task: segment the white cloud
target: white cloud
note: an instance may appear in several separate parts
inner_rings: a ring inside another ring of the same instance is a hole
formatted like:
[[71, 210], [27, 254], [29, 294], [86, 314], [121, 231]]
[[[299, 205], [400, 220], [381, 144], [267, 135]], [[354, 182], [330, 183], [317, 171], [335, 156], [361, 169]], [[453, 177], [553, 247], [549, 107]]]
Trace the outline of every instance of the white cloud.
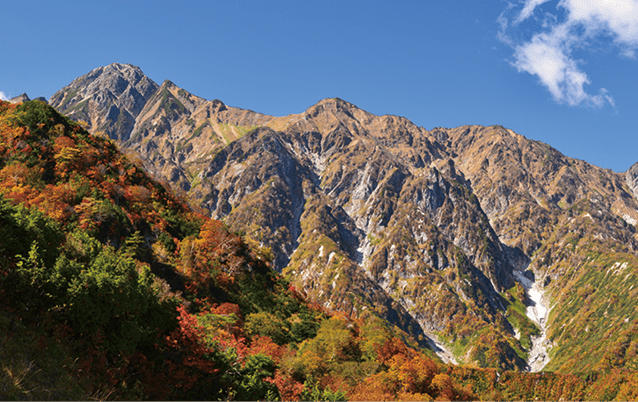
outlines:
[[538, 6], [549, 0], [523, 0], [522, 7], [510, 5], [505, 13], [517, 12], [512, 25], [503, 13], [498, 21], [501, 26], [500, 39], [514, 49], [512, 65], [519, 71], [535, 75], [550, 92], [557, 102], [572, 105], [587, 105], [600, 107], [607, 103], [614, 105], [614, 100], [605, 88], [601, 88], [596, 96], [587, 92], [584, 87], [591, 83], [586, 73], [580, 68], [581, 62], [573, 58], [572, 54], [575, 49], [586, 49], [589, 43], [597, 39], [609, 40], [623, 56], [634, 58], [638, 47], [638, 0], [560, 0], [554, 14], [545, 14], [543, 21], [530, 38], [518, 38], [519, 24], [533, 16]]
[[638, 0], [632, 0], [597, 1], [587, 0], [562, 0], [561, 5], [567, 9], [569, 14], [569, 22], [574, 25], [582, 25], [590, 36], [606, 34], [612, 37], [615, 43], [620, 49], [623, 54], [629, 53], [633, 54], [638, 46]]
[[0, 100], [4, 100], [5, 101], [9, 99], [4, 92], [0, 91]]
[[515, 49], [513, 65], [518, 71], [536, 75], [540, 81], [550, 92], [555, 101], [573, 106], [581, 104], [586, 104], [601, 107], [607, 98], [601, 95], [590, 95], [585, 92], [584, 86], [590, 83], [588, 76], [578, 68], [578, 63], [569, 56], [569, 51], [572, 45], [572, 38], [564, 26], [559, 26], [550, 32], [535, 35], [529, 42], [516, 46]]
[[514, 21], [515, 25], [525, 20], [530, 17], [533, 13], [535, 8], [540, 5], [550, 0], [528, 0], [521, 11], [517, 17]]

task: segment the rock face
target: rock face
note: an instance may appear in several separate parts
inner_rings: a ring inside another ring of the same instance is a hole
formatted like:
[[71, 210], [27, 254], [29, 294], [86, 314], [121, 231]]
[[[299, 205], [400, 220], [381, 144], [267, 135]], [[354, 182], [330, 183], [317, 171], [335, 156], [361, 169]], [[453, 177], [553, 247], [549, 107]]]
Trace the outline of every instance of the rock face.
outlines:
[[105, 67], [100, 67], [77, 79], [56, 93], [50, 98], [49, 103], [59, 111], [76, 120], [81, 120], [87, 122], [93, 132], [102, 131], [111, 138], [121, 141], [127, 141], [136, 119], [150, 97], [157, 91], [158, 85], [143, 74], [141, 70], [137, 67], [126, 64], [115, 63]]
[[[550, 354], [546, 369], [568, 371], [627, 366], [636, 359], [633, 339], [638, 337], [638, 298], [628, 299], [638, 278], [636, 224], [638, 217], [636, 194], [638, 168], [634, 166], [625, 176], [565, 156], [545, 144], [529, 140], [501, 126], [423, 129], [398, 116], [374, 116], [341, 99], [326, 99], [296, 115], [272, 117], [196, 97], [168, 81], [158, 87], [135, 67], [117, 64], [94, 70], [54, 95], [49, 102], [74, 118], [88, 121], [94, 131], [102, 131], [139, 155], [146, 167], [186, 193], [193, 200], [272, 255], [275, 268], [285, 273], [314, 299], [328, 307], [361, 316], [379, 315], [426, 345], [447, 345], [458, 362], [510, 369], [541, 368], [528, 359], [539, 338]], [[529, 296], [532, 282], [551, 307], [541, 326], [526, 315], [526, 308], [536, 303]], [[608, 331], [625, 334], [621, 344], [604, 335]]]
[[19, 103], [26, 102], [31, 100], [26, 93], [23, 93], [23, 94], [12, 98], [8, 101], [11, 103]]
[[630, 167], [630, 168], [626, 173], [625, 178], [626, 176], [626, 182], [634, 197], [638, 199], [638, 163], [636, 163]]

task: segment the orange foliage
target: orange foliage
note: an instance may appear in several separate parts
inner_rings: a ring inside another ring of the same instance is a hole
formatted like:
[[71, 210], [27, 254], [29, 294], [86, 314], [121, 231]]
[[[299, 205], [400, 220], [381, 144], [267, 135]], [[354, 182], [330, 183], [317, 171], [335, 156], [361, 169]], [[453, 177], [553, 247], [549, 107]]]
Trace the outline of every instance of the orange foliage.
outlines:
[[223, 303], [220, 305], [214, 304], [210, 309], [210, 313], [218, 315], [229, 316], [235, 316], [235, 321], [227, 325], [224, 329], [228, 333], [232, 334], [235, 339], [243, 338], [243, 322], [241, 310], [238, 305], [230, 303]]
[[242, 267], [246, 264], [246, 257], [242, 255], [243, 243], [240, 237], [229, 232], [221, 221], [207, 220], [201, 228], [199, 237], [195, 239], [185, 239], [181, 243], [179, 249], [180, 263], [183, 273], [190, 281], [185, 285], [190, 292], [205, 294], [212, 283], [223, 286], [233, 283], [235, 275], [242, 271]]
[[73, 210], [70, 206], [76, 195], [76, 190], [71, 187], [68, 183], [63, 183], [57, 186], [49, 184], [42, 190], [38, 196], [32, 199], [31, 203], [37, 206], [39, 210], [55, 220], [61, 222], [66, 222], [73, 212]]
[[203, 341], [204, 333], [203, 329], [197, 322], [195, 317], [186, 312], [183, 306], [179, 306], [178, 311], [179, 327], [166, 337], [166, 345], [180, 356], [179, 363], [169, 360], [166, 362], [168, 369], [168, 375], [175, 380], [175, 386], [187, 389], [191, 388], [197, 381], [199, 372], [212, 374], [218, 371], [210, 360], [204, 357], [213, 351], [206, 347]]
[[386, 364], [390, 361], [390, 359], [397, 355], [410, 356], [412, 355], [413, 351], [406, 346], [399, 338], [395, 337], [388, 340], [383, 344], [379, 347], [376, 350], [379, 362]]
[[392, 338], [377, 348], [378, 360], [387, 366], [387, 370], [371, 375], [363, 382], [355, 387], [349, 394], [350, 400], [426, 400], [430, 399], [445, 400], [468, 400], [473, 398], [472, 394], [459, 386], [446, 374], [440, 373], [435, 362], [423, 354], [409, 348], [398, 338]]
[[249, 349], [249, 354], [254, 355], [260, 353], [272, 357], [275, 362], [281, 363], [282, 359], [287, 352], [285, 348], [273, 342], [271, 338], [267, 336], [262, 336], [256, 335], [253, 339]]
[[53, 148], [55, 162], [56, 160], [55, 172], [57, 176], [63, 179], [67, 178], [71, 170], [78, 170], [81, 166], [81, 151], [74, 140], [64, 135], [56, 138]]
[[275, 372], [275, 376], [273, 380], [265, 379], [268, 381], [276, 385], [282, 401], [298, 401], [302, 392], [304, 388], [304, 385], [294, 379], [290, 373], [282, 373], [280, 369]]
[[[348, 399], [351, 401], [383, 401], [398, 400], [398, 395], [394, 392], [389, 391], [384, 381], [379, 381], [379, 378], [372, 379], [368, 377], [364, 382], [358, 385], [348, 393]], [[420, 398], [420, 400], [426, 400], [430, 398]]]

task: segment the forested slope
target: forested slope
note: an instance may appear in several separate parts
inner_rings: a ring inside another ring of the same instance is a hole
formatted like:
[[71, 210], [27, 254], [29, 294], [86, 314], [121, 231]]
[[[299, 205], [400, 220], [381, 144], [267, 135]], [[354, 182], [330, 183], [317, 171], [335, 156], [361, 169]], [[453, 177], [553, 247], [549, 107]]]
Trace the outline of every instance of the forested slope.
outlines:
[[[5, 374], [0, 385], [0, 393], [10, 398], [54, 398], [197, 399], [298, 399], [343, 398], [346, 391], [369, 395], [377, 391], [386, 396], [404, 392], [467, 398], [467, 394], [448, 381], [438, 387], [432, 383], [444, 368], [422, 353], [409, 348], [378, 320], [364, 323], [327, 311], [306, 301], [286, 280], [270, 268], [262, 250], [254, 250], [221, 223], [193, 212], [164, 186], [150, 178], [118, 150], [112, 141], [92, 135], [42, 102], [34, 101], [16, 105], [0, 103], [0, 265], [1, 335], [5, 337], [4, 349], [17, 358], [2, 361]], [[420, 359], [428, 363], [419, 387], [376, 390], [374, 378], [392, 367], [391, 358], [408, 360]], [[50, 366], [54, 359], [62, 364]]]
[[429, 350], [419, 349], [406, 334], [371, 315], [362, 314], [356, 319], [309, 302], [305, 296], [269, 266], [269, 250], [249, 244], [222, 224], [190, 210], [186, 203], [121, 153], [110, 139], [94, 136], [41, 101], [18, 104], [0, 103], [0, 349], [4, 357], [0, 362], [0, 396], [4, 399], [184, 399], [384, 400], [557, 399], [636, 399], [636, 374], [612, 368], [580, 375], [535, 374], [447, 365], [437, 360]]

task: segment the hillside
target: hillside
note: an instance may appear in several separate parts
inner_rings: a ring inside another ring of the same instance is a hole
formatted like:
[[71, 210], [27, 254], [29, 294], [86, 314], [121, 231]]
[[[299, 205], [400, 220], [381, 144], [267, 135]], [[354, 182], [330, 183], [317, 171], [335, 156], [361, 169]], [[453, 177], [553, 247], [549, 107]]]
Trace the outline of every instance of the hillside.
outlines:
[[[4, 339], [0, 381], [1, 399], [31, 400], [36, 399], [197, 399], [374, 400], [423, 399], [469, 400], [499, 392], [515, 392], [506, 385], [493, 384], [474, 393], [474, 379], [488, 372], [458, 377], [450, 366], [438, 362], [429, 351], [418, 348], [408, 335], [370, 314], [357, 318], [330, 311], [312, 302], [269, 266], [267, 250], [254, 248], [220, 222], [191, 211], [184, 203], [120, 152], [111, 140], [95, 136], [39, 100], [15, 104], [0, 102], [0, 336]], [[536, 395], [531, 388], [525, 395]]]
[[[118, 151], [113, 141], [95, 137], [42, 102], [34, 101], [16, 105], [0, 102], [0, 301], [0, 318], [4, 355], [13, 357], [2, 362], [0, 395], [10, 399], [84, 399], [88, 398], [145, 399], [233, 398], [244, 399], [278, 397], [288, 384], [298, 395], [320, 385], [303, 385], [303, 371], [294, 379], [279, 366], [281, 356], [290, 356], [285, 346], [313, 338], [328, 315], [308, 302], [268, 267], [265, 261], [222, 224], [195, 213]], [[276, 318], [277, 332], [269, 334], [260, 317]]]
[[91, 132], [104, 132], [126, 149], [139, 153], [145, 168], [186, 192], [194, 204], [200, 205], [275, 258], [272, 264], [317, 303], [361, 318], [371, 313], [406, 332], [448, 361], [504, 369], [574, 372], [631, 367], [635, 364], [636, 312], [631, 296], [637, 268], [635, 224], [638, 220], [634, 173], [618, 174], [566, 156], [547, 145], [526, 138], [500, 126], [422, 129], [401, 116], [374, 116], [341, 99], [326, 99], [298, 114], [275, 118], [199, 98], [167, 81], [150, 93], [143, 105], [128, 113], [136, 120], [130, 131], [117, 132], [113, 118], [105, 125], [104, 111], [132, 101], [131, 95], [138, 82], [152, 82], [135, 66], [112, 64], [78, 79], [49, 99], [53, 106], [89, 123]]

